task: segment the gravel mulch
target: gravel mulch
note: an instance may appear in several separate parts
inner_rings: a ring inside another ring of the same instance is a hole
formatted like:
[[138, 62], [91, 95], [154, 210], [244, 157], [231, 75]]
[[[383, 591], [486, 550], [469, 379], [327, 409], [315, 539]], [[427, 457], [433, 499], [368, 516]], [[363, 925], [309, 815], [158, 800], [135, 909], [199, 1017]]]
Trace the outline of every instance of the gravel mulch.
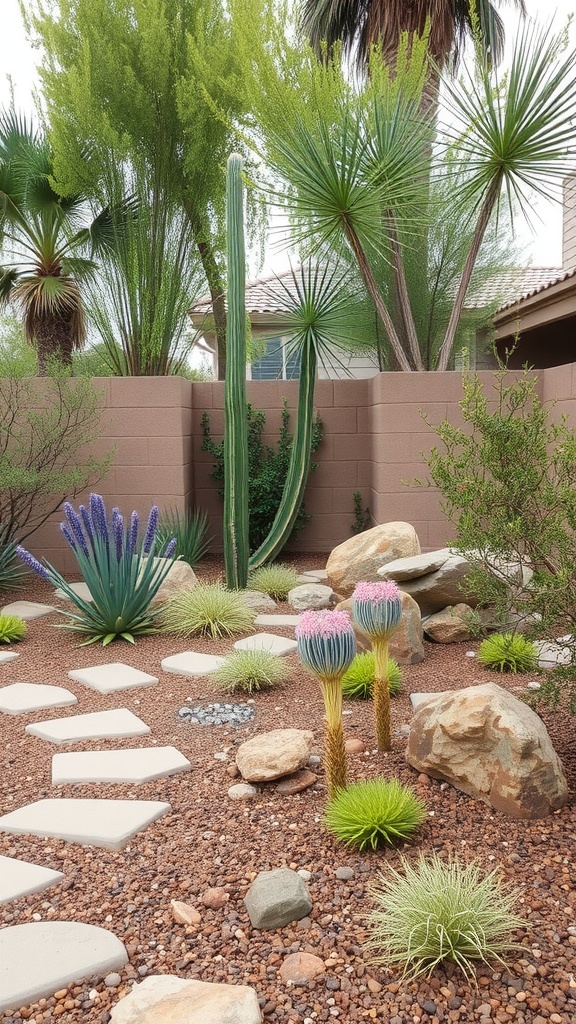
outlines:
[[[106, 1023], [112, 1005], [146, 974], [174, 973], [186, 978], [253, 985], [268, 1023], [373, 1020], [409, 1024], [465, 1021], [569, 1024], [576, 1018], [576, 809], [573, 802], [549, 817], [531, 822], [513, 820], [439, 782], [418, 776], [404, 760], [411, 691], [453, 689], [491, 679], [515, 692], [525, 692], [527, 677], [505, 677], [483, 670], [465, 653], [475, 645], [427, 645], [425, 662], [405, 669], [402, 695], [393, 700], [394, 750], [385, 756], [374, 753], [371, 704], [351, 702], [346, 705], [345, 734], [365, 740], [369, 753], [350, 756], [350, 774], [355, 780], [380, 774], [414, 785], [430, 813], [415, 842], [403, 849], [366, 854], [351, 852], [328, 836], [321, 823], [326, 794], [321, 771], [317, 785], [295, 796], [280, 796], [271, 783], [248, 803], [228, 799], [236, 746], [257, 732], [283, 727], [312, 728], [320, 751], [324, 729], [321, 692], [290, 655], [291, 680], [280, 690], [255, 696], [255, 719], [235, 729], [188, 724], [177, 717], [180, 706], [214, 701], [210, 678], [190, 679], [160, 672], [159, 659], [187, 648], [219, 654], [230, 651], [230, 642], [180, 641], [165, 635], [142, 638], [135, 647], [120, 641], [109, 647], [78, 647], [75, 635], [53, 628], [58, 616], [32, 621], [18, 659], [0, 667], [0, 686], [23, 680], [68, 686], [79, 698], [78, 706], [20, 716], [1, 715], [0, 805], [3, 813], [47, 796], [129, 798], [169, 801], [173, 812], [137, 835], [123, 851], [115, 852], [48, 839], [0, 835], [0, 853], [65, 872], [62, 884], [0, 907], [3, 927], [35, 920], [75, 920], [109, 928], [125, 943], [131, 962], [115, 977], [89, 979], [0, 1019], [6, 1024], [21, 1020]], [[499, 865], [506, 879], [524, 888], [522, 912], [530, 926], [516, 936], [522, 948], [505, 967], [480, 965], [474, 987], [456, 968], [437, 969], [430, 981], [402, 982], [399, 972], [376, 969], [363, 956], [369, 898], [366, 890], [385, 861], [397, 865], [400, 851], [409, 856], [434, 850], [479, 859], [487, 869]], [[192, 771], [141, 785], [64, 786], [55, 791], [50, 786], [52, 754], [61, 750], [130, 748], [149, 743], [151, 738], [101, 741], [58, 748], [23, 732], [27, 722], [115, 707], [129, 707], [151, 726], [154, 742], [175, 745], [192, 762]], [[252, 931], [242, 899], [257, 872], [283, 866], [311, 871], [309, 886], [314, 908], [307, 919], [275, 931]], [[67, 679], [67, 670], [118, 660], [162, 677], [158, 686], [104, 696]], [[576, 722], [563, 710], [542, 713], [574, 794], [576, 787]], [[294, 952], [310, 952], [325, 960], [326, 974], [305, 986], [287, 986], [277, 973], [285, 957]], [[174, 923], [170, 903], [173, 898], [194, 905], [202, 916], [198, 927]], [[36, 581], [1, 601], [24, 599], [53, 602], [52, 589]], [[210, 887], [224, 887], [230, 899], [218, 910], [205, 907], [201, 896]], [[210, 579], [222, 569], [215, 558], [204, 561], [198, 576]], [[326, 557], [301, 556], [292, 560], [301, 568], [322, 567]], [[340, 866], [354, 869], [349, 881], [334, 876]]]

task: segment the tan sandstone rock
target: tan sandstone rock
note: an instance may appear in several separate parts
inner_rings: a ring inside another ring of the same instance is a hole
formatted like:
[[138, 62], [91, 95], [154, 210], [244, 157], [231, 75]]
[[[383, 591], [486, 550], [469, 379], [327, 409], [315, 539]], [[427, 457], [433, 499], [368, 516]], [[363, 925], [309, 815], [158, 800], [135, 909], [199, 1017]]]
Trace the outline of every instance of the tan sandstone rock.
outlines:
[[467, 623], [467, 617], [473, 614], [473, 609], [468, 604], [461, 603], [448, 607], [426, 618], [423, 624], [424, 632], [427, 637], [437, 643], [456, 643], [470, 640], [471, 636]]
[[151, 607], [155, 607], [163, 605], [183, 591], [192, 589], [198, 584], [198, 580], [191, 566], [186, 561], [178, 560], [173, 563], [166, 578], [159, 589], [155, 597], [151, 603]]
[[312, 731], [293, 729], [279, 729], [256, 735], [238, 748], [236, 762], [243, 778], [250, 782], [264, 782], [290, 775], [307, 765], [314, 738]]
[[[401, 665], [417, 664], [424, 660], [423, 631], [420, 608], [414, 599], [409, 595], [401, 591], [402, 615], [399, 625], [390, 638], [389, 645], [389, 655]], [[370, 640], [355, 626], [355, 632], [358, 649], [370, 649]], [[337, 605], [337, 609], [347, 611], [352, 618], [353, 598], [349, 598]]]
[[347, 597], [351, 596], [357, 581], [379, 581], [378, 569], [388, 562], [401, 558], [420, 554], [420, 544], [413, 525], [403, 522], [390, 522], [360, 533], [339, 545], [331, 552], [326, 565], [327, 582], [337, 593]]
[[282, 981], [296, 985], [303, 985], [323, 975], [326, 969], [323, 960], [316, 955], [304, 952], [297, 952], [286, 957], [281, 966], [279, 972]]
[[198, 925], [201, 921], [201, 915], [195, 908], [183, 902], [176, 900], [171, 900], [171, 906], [173, 918], [175, 922], [187, 925]]
[[494, 683], [489, 683], [441, 694], [428, 700], [416, 709], [412, 722], [406, 755], [408, 762], [418, 771], [447, 781], [472, 797], [480, 799], [514, 818], [532, 819], [543, 817], [564, 804], [569, 793], [561, 764], [542, 721], [525, 703]]
[[111, 1024], [180, 1024], [261, 1024], [262, 1018], [256, 991], [248, 986], [216, 984], [184, 979], [170, 975], [155, 975], [146, 978], [113, 1008], [111, 1015]]

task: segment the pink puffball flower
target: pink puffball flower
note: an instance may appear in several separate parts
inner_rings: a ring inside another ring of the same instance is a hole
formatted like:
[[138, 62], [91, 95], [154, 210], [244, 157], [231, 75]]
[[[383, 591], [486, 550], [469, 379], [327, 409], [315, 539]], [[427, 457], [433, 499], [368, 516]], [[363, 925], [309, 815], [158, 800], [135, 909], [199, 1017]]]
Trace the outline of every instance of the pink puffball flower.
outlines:
[[384, 639], [390, 635], [401, 621], [402, 609], [401, 594], [397, 585], [394, 581], [383, 581], [379, 582], [358, 582], [353, 594], [353, 617], [363, 632], [369, 636]]
[[341, 675], [348, 669], [355, 655], [355, 638], [349, 614], [341, 611], [321, 610], [309, 610], [300, 615], [295, 631], [298, 647], [298, 654], [303, 664], [321, 678], [331, 678]]

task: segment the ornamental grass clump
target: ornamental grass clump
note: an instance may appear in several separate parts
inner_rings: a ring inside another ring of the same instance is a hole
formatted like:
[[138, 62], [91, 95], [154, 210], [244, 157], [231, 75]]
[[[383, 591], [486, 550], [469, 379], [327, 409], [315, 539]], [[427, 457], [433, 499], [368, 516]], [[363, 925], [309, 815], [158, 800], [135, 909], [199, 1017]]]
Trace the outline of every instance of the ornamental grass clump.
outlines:
[[480, 663], [485, 667], [493, 669], [499, 672], [522, 673], [534, 671], [537, 667], [538, 658], [536, 646], [521, 634], [517, 633], [496, 633], [486, 638], [480, 645], [477, 656]]
[[423, 974], [429, 977], [436, 966], [445, 961], [456, 963], [469, 980], [473, 980], [473, 962], [496, 960], [503, 964], [502, 954], [518, 948], [510, 939], [511, 932], [527, 925], [513, 910], [521, 892], [504, 883], [496, 869], [483, 876], [478, 862], [465, 864], [457, 858], [444, 862], [434, 853], [430, 858], [420, 857], [415, 866], [402, 859], [403, 875], [389, 865], [370, 891], [377, 905], [369, 917], [371, 936], [367, 948], [373, 962], [384, 966], [403, 965], [403, 978], [411, 979]]
[[387, 751], [391, 749], [391, 734], [390, 701], [388, 674], [389, 661], [388, 652], [389, 639], [399, 624], [402, 613], [401, 595], [396, 583], [392, 581], [358, 582], [353, 594], [352, 615], [357, 625], [370, 639], [375, 660], [374, 699], [374, 706], [377, 746], [379, 751]]
[[212, 679], [217, 689], [227, 693], [241, 693], [250, 694], [274, 688], [284, 682], [287, 677], [287, 670], [284, 660], [271, 652], [263, 650], [241, 650], [231, 653], [225, 660], [223, 665], [213, 674]]
[[27, 628], [25, 622], [17, 616], [6, 614], [0, 615], [0, 643], [8, 643], [17, 642], [21, 640], [25, 637]]
[[340, 840], [362, 851], [367, 848], [375, 850], [378, 846], [409, 838], [426, 817], [426, 808], [410, 788], [401, 785], [398, 781], [377, 778], [352, 784], [337, 793], [327, 806], [325, 816], [325, 824], [328, 830]]
[[166, 631], [177, 634], [185, 638], [196, 636], [218, 639], [248, 632], [253, 625], [254, 615], [245, 603], [240, 593], [227, 590], [220, 584], [199, 584], [193, 588], [180, 592], [168, 603], [163, 616], [163, 625]]
[[158, 528], [158, 544], [160, 548], [173, 537], [177, 540], [175, 554], [176, 558], [186, 562], [194, 569], [210, 548], [210, 539], [207, 535], [208, 525], [208, 516], [205, 511], [198, 509], [189, 509], [182, 513], [178, 509], [166, 511], [161, 515]]
[[338, 792], [346, 787], [346, 757], [342, 718], [342, 677], [352, 662], [355, 652], [355, 638], [351, 622], [347, 613], [341, 611], [320, 610], [303, 612], [300, 616], [295, 631], [300, 659], [304, 665], [316, 675], [320, 682], [326, 713], [326, 726], [324, 760], [327, 784], [330, 798], [334, 798]]
[[286, 601], [289, 591], [298, 585], [298, 573], [290, 566], [280, 563], [276, 563], [262, 566], [249, 574], [247, 588], [265, 593], [273, 599], [279, 601]]
[[[375, 659], [373, 651], [362, 651], [356, 655], [350, 667], [342, 678], [343, 698], [368, 700], [373, 697], [375, 674]], [[390, 695], [395, 696], [400, 692], [402, 681], [402, 671], [395, 659], [389, 658], [386, 673]]]
[[101, 641], [105, 646], [119, 637], [134, 643], [135, 637], [156, 632], [154, 618], [158, 610], [150, 610], [150, 605], [169, 572], [174, 560], [175, 540], [169, 541], [162, 551], [158, 553], [157, 534], [159, 510], [155, 505], [150, 512], [144, 538], [139, 541], [139, 516], [134, 510], [126, 523], [118, 508], [113, 508], [109, 518], [102, 497], [91, 493], [88, 508], [80, 504], [78, 514], [70, 503], [64, 503], [65, 522], [61, 524], [62, 533], [73, 551], [80, 571], [91, 595], [91, 600], [83, 600], [49, 563], [42, 564], [20, 545], [17, 550], [20, 557], [37, 574], [62, 590], [78, 609], [78, 613], [61, 612], [70, 618], [65, 627], [89, 636], [83, 645]]

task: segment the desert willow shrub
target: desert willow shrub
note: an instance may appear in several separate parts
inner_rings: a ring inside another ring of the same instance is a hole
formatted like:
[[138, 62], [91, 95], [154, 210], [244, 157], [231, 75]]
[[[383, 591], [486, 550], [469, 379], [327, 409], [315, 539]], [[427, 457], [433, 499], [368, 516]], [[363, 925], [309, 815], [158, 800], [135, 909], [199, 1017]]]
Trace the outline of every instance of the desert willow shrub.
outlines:
[[342, 677], [352, 662], [355, 652], [355, 638], [349, 615], [340, 611], [321, 610], [303, 612], [295, 629], [300, 661], [319, 678], [322, 691], [326, 715], [326, 731], [324, 757], [327, 784], [330, 798], [334, 798], [337, 793], [346, 786], [346, 757], [342, 718]]
[[158, 612], [149, 607], [169, 572], [174, 560], [175, 540], [170, 540], [156, 558], [159, 508], [152, 506], [143, 539], [139, 541], [139, 516], [134, 510], [127, 523], [117, 507], [108, 517], [103, 497], [91, 493], [88, 507], [80, 505], [78, 514], [70, 503], [63, 504], [66, 520], [61, 526], [62, 533], [74, 553], [79, 569], [90, 592], [91, 600], [84, 600], [49, 563], [42, 564], [20, 545], [17, 550], [23, 561], [40, 576], [61, 589], [77, 608], [79, 613], [62, 612], [68, 617], [67, 627], [88, 636], [85, 645], [101, 640], [104, 646], [119, 637], [134, 643], [134, 637], [154, 632], [154, 619]]
[[373, 696], [378, 751], [386, 751], [391, 749], [391, 730], [389, 676], [390, 663], [388, 656], [389, 638], [400, 623], [402, 612], [402, 605], [399, 589], [394, 581], [359, 582], [354, 590], [352, 612], [356, 625], [370, 638], [375, 661], [375, 672]]

